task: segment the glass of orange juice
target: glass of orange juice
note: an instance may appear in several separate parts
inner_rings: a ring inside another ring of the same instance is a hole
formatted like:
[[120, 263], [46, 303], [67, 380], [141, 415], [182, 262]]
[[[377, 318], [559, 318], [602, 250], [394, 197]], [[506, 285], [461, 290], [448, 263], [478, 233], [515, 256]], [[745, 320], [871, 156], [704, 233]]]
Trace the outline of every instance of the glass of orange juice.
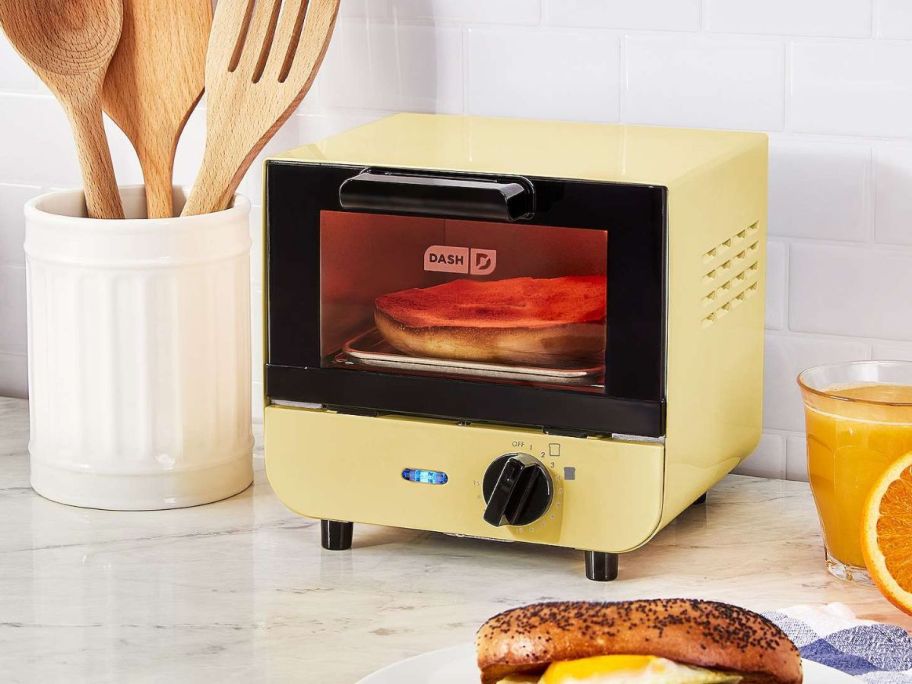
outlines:
[[809, 480], [822, 526], [828, 571], [844, 580], [868, 580], [861, 548], [861, 526], [863, 505], [873, 485], [892, 462], [912, 450], [912, 362], [892, 361], [861, 361], [810, 368], [797, 376], [805, 404]]

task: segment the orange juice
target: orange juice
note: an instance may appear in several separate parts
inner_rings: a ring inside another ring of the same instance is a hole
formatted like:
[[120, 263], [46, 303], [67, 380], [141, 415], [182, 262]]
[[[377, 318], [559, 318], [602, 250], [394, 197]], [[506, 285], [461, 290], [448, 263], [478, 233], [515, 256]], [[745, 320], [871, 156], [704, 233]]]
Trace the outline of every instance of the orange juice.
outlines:
[[912, 386], [893, 384], [868, 383], [855, 385], [827, 387], [818, 393], [805, 392], [809, 479], [821, 521], [828, 555], [845, 565], [865, 568], [860, 546], [862, 507], [873, 484], [893, 461], [912, 450]]

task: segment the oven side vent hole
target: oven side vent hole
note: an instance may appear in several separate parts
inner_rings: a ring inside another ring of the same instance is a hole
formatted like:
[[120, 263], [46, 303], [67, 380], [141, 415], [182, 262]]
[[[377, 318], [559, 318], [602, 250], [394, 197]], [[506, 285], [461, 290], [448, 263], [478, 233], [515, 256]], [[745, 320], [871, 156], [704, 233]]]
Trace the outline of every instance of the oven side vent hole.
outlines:
[[759, 255], [758, 222], [754, 222], [703, 254], [704, 275], [702, 281], [704, 287], [702, 301], [702, 325], [705, 329], [715, 324], [759, 292]]

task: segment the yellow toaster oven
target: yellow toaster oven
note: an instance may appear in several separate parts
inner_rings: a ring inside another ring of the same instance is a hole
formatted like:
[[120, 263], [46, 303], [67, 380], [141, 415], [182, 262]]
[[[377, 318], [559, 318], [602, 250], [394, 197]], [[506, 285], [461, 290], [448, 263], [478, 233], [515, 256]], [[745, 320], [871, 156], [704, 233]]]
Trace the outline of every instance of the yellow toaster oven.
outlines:
[[767, 139], [763, 134], [402, 113], [267, 160], [265, 170], [265, 447], [268, 478], [278, 495], [293, 511], [322, 521], [325, 548], [349, 549], [355, 521], [584, 550], [588, 577], [600, 581], [617, 577], [618, 554], [638, 548], [693, 503], [752, 451], [760, 437], [767, 204]]

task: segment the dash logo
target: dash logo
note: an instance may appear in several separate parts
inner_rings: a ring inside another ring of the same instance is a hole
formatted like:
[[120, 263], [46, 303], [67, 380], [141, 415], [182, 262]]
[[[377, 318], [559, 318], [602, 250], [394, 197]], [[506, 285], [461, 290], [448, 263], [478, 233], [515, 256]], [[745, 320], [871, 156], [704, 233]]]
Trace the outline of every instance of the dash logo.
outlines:
[[424, 270], [429, 271], [455, 273], [465, 273], [473, 275], [487, 275], [494, 272], [496, 265], [496, 250], [492, 250], [438, 245], [431, 245], [424, 253]]
[[424, 257], [424, 270], [431, 271], [457, 273], [469, 273], [470, 248], [433, 245], [426, 250]]
[[470, 273], [474, 275], [487, 275], [493, 272], [496, 267], [496, 251], [492, 250], [471, 248], [471, 260]]

